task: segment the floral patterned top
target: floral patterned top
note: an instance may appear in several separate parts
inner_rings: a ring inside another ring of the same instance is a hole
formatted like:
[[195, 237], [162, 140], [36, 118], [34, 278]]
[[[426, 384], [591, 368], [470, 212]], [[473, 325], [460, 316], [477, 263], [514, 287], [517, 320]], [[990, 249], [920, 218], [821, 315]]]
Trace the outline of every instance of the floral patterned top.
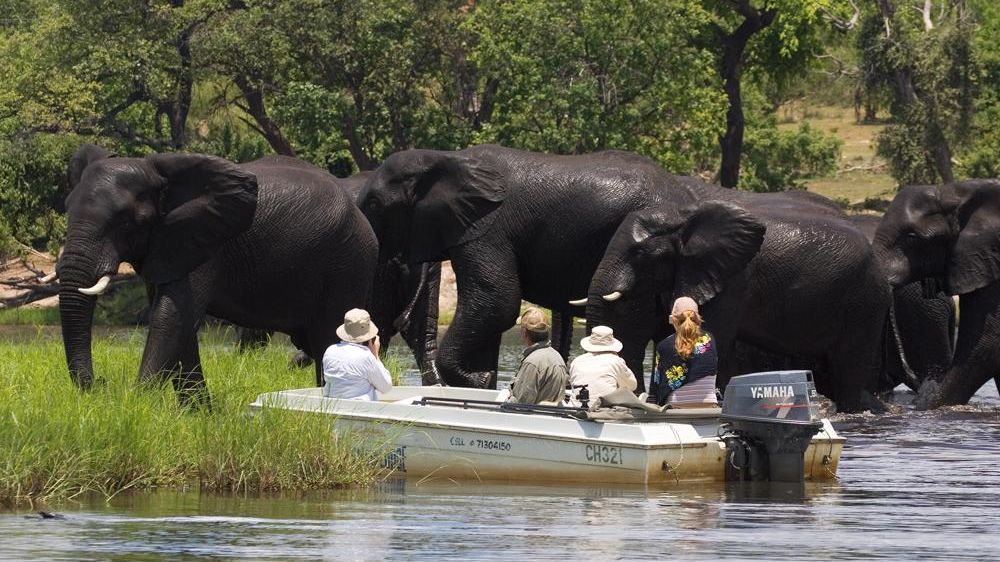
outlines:
[[675, 335], [668, 336], [657, 345], [654, 370], [651, 377], [649, 395], [649, 401], [664, 405], [671, 393], [685, 384], [717, 373], [718, 359], [715, 342], [710, 333], [705, 332], [695, 343], [692, 355], [686, 360], [682, 359], [678, 354], [675, 348]]

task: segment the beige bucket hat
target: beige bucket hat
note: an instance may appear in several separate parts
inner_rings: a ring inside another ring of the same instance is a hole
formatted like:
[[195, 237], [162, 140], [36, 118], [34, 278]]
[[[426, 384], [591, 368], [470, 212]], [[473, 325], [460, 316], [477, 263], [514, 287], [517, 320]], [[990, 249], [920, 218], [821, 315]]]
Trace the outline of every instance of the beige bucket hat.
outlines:
[[534, 307], [528, 307], [518, 320], [518, 324], [528, 331], [544, 333], [549, 331], [549, 326], [544, 313], [541, 309]]
[[592, 352], [597, 352], [612, 351], [617, 353], [623, 348], [623, 344], [614, 337], [612, 328], [605, 326], [595, 326], [590, 335], [581, 339], [580, 345], [585, 351]]
[[337, 335], [344, 341], [352, 343], [363, 343], [368, 341], [375, 337], [378, 333], [377, 327], [371, 320], [369, 313], [362, 309], [355, 308], [348, 311], [345, 315], [343, 324], [336, 329]]
[[678, 298], [674, 301], [671, 313], [671, 316], [678, 316], [684, 312], [689, 310], [699, 313], [697, 302], [691, 298], [686, 296], [683, 296]]

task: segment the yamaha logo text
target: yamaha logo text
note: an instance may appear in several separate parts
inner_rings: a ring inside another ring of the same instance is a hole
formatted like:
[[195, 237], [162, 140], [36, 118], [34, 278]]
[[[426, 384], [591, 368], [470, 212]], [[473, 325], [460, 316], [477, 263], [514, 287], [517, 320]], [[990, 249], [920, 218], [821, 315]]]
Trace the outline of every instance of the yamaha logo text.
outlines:
[[750, 390], [752, 397], [756, 399], [763, 398], [784, 398], [794, 396], [794, 390], [792, 385], [772, 385], [770, 386], [751, 386]]

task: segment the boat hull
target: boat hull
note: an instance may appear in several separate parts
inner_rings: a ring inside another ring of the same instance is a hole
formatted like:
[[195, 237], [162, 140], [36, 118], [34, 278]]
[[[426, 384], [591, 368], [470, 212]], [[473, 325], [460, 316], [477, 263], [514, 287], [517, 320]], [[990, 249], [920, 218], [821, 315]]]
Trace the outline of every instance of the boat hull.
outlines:
[[[330, 415], [337, 430], [359, 435], [387, 451], [382, 464], [399, 475], [413, 478], [494, 481], [619, 483], [667, 486], [683, 482], [717, 482], [725, 480], [726, 445], [719, 437], [718, 408], [671, 412], [667, 422], [620, 423], [596, 422], [539, 415], [408, 404], [421, 395], [477, 400], [494, 398], [497, 391], [430, 387], [396, 387], [376, 402], [322, 398], [319, 388], [262, 394], [251, 408], [275, 407]], [[805, 480], [834, 479], [844, 441], [824, 419], [824, 427], [805, 452]]]

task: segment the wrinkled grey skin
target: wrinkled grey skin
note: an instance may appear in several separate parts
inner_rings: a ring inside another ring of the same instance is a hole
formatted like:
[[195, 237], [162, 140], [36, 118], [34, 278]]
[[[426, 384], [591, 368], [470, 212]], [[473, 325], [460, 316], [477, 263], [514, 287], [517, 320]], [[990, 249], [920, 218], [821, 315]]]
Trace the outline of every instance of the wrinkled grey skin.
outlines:
[[[521, 298], [551, 309], [557, 320], [584, 315], [588, 309], [567, 302], [587, 295], [590, 303], [601, 296], [588, 291], [608, 243], [629, 213], [666, 204], [676, 212], [707, 200], [724, 200], [740, 205], [748, 195], [718, 188], [697, 179], [671, 176], [647, 159], [628, 153], [613, 151], [577, 156], [543, 155], [486, 144], [458, 151], [409, 150], [392, 155], [373, 173], [361, 196], [361, 206], [380, 240], [380, 262], [396, 259], [413, 263], [451, 258], [458, 279], [459, 299], [455, 317], [439, 348], [437, 366], [447, 384], [471, 386], [494, 386], [500, 335], [515, 322]], [[873, 386], [880, 367], [882, 339], [889, 295], [864, 236], [848, 225], [837, 239], [851, 259], [826, 261], [823, 271], [809, 267], [828, 246], [802, 247], [799, 253], [760, 269], [762, 278], [780, 278], [784, 286], [798, 288], [805, 302], [826, 303], [811, 310], [821, 321], [825, 341], [835, 339], [858, 350], [838, 360], [831, 370], [845, 374], [841, 409], [861, 408], [861, 389]], [[787, 207], [790, 213], [806, 205], [819, 213], [840, 213], [810, 196], [774, 196], [768, 200], [776, 213]], [[799, 329], [778, 320], [763, 323], [755, 341], [766, 345], [786, 341], [786, 331]], [[805, 282], [828, 275], [830, 269], [859, 286], [844, 285], [833, 295]], [[644, 343], [626, 336], [626, 349], [622, 352], [633, 371], [640, 373]], [[767, 306], [757, 299], [750, 306], [724, 302], [716, 306], [742, 310], [751, 315]], [[871, 303], [842, 298], [844, 287], [869, 295]], [[874, 326], [872, 330], [845, 330], [847, 314], [861, 326]], [[647, 327], [655, 310], [646, 309], [636, 323]], [[706, 291], [691, 295], [706, 302], [714, 294]], [[717, 321], [719, 335], [736, 330]], [[808, 233], [825, 244], [823, 232]], [[555, 328], [569, 328], [566, 321]]]
[[[377, 267], [375, 282], [366, 306], [380, 332], [383, 354], [387, 351], [392, 338], [398, 333], [411, 349], [425, 385], [441, 383], [433, 369], [437, 346], [438, 297], [440, 282], [440, 263], [425, 263], [412, 266], [395, 260]], [[270, 332], [240, 328], [238, 346], [241, 352], [264, 346], [270, 337]], [[333, 178], [338, 187], [344, 190], [356, 202], [371, 172], [364, 171], [345, 178]], [[298, 159], [276, 155], [264, 158], [260, 162], [297, 166], [313, 166]], [[292, 358], [292, 364], [300, 368], [309, 365], [310, 358], [301, 350]]]
[[[92, 385], [91, 330], [95, 296], [84, 295], [77, 289], [94, 285], [101, 276], [115, 272], [122, 261], [131, 264], [152, 289], [148, 334], [139, 373], [142, 382], [169, 376], [184, 400], [207, 396], [198, 352], [197, 325], [206, 313], [252, 328], [288, 332], [294, 343], [316, 360], [337, 338], [334, 332], [348, 309], [365, 305], [377, 261], [377, 241], [362, 214], [344, 191], [336, 188], [326, 172], [307, 164], [260, 161], [239, 165], [217, 158], [194, 154], [163, 154], [140, 158], [114, 158], [101, 148], [84, 144], [70, 162], [71, 192], [67, 199], [68, 225], [65, 247], [57, 268], [61, 283], [60, 306], [64, 342], [71, 378], [84, 388]], [[317, 384], [322, 384], [322, 373], [317, 360]]]
[[[701, 312], [717, 343], [720, 360], [718, 385], [723, 389], [731, 375], [767, 369], [769, 365], [757, 363], [757, 356], [736, 353], [736, 340], [778, 355], [794, 356], [798, 368], [813, 368], [818, 391], [836, 402], [841, 412], [880, 407], [874, 397], [881, 365], [889, 292], [865, 237], [836, 210], [802, 195], [750, 194], [720, 190], [715, 196], [737, 200], [767, 228], [763, 245], [738, 278], [726, 280], [730, 289], [711, 300], [670, 282], [675, 277], [676, 245], [635, 228], [636, 216], [651, 211], [647, 209], [627, 216], [608, 245], [589, 289], [588, 323], [604, 323], [616, 328], [636, 325], [636, 319], [646, 317], [643, 342], [660, 339], [668, 333], [667, 318], [673, 298], [689, 294], [704, 305]], [[625, 295], [609, 302], [602, 296], [617, 292]], [[717, 236], [724, 239], [729, 237], [722, 231]]]
[[971, 180], [938, 186], [907, 186], [901, 189], [890, 205], [876, 231], [873, 246], [884, 267], [887, 279], [894, 288], [920, 281], [947, 294], [959, 296], [961, 319], [953, 360], [938, 384], [924, 384], [917, 406], [929, 408], [966, 403], [984, 383], [1000, 374], [1000, 236], [1000, 180]]
[[[914, 282], [895, 289], [893, 293], [893, 303], [899, 335], [891, 334], [882, 390], [890, 390], [901, 383], [917, 391], [924, 380], [940, 378], [948, 368], [953, 354], [953, 346], [957, 332], [954, 299], [940, 291], [926, 296], [920, 283]], [[881, 221], [881, 217], [869, 215], [854, 215], [849, 218], [870, 240], [874, 239], [876, 229]], [[917, 380], [912, 380], [906, 370], [907, 365]], [[902, 354], [898, 351], [898, 346], [902, 346]]]

